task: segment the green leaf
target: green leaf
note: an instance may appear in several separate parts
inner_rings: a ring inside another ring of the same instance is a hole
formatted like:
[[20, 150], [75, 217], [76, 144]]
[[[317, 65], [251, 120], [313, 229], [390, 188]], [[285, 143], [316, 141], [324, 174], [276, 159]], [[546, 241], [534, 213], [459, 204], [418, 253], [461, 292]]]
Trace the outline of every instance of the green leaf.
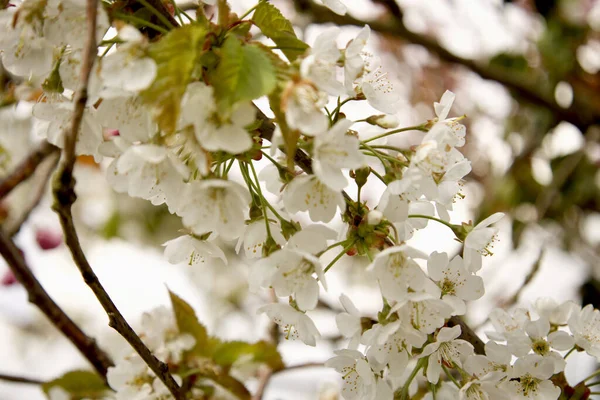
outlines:
[[266, 1], [259, 4], [253, 15], [252, 20], [257, 27], [262, 31], [264, 35], [272, 39], [291, 62], [304, 53], [309, 47], [307, 44], [297, 38], [293, 29], [291, 22], [285, 18], [277, 8]]
[[69, 372], [58, 378], [43, 384], [42, 389], [46, 395], [49, 395], [50, 390], [54, 387], [58, 386], [60, 387], [71, 395], [71, 400], [79, 400], [84, 398], [91, 399], [97, 399], [104, 398], [110, 390], [106, 385], [101, 377], [94, 372], [81, 370]]
[[229, 110], [234, 103], [241, 101], [249, 101], [270, 93], [276, 87], [276, 71], [269, 57], [258, 47], [251, 45], [243, 44], [234, 34], [227, 38], [220, 51], [220, 61], [212, 78], [212, 83], [219, 106], [224, 110]]
[[266, 341], [262, 341], [252, 344], [240, 341], [234, 341], [230, 342], [225, 342], [216, 348], [212, 357], [214, 362], [222, 366], [229, 367], [242, 357], [251, 356], [253, 361], [266, 364], [272, 369], [276, 371], [284, 368], [284, 363], [275, 345]]
[[209, 352], [209, 339], [206, 329], [199, 321], [192, 307], [186, 302], [174, 293], [169, 290], [170, 299], [172, 304], [178, 328], [181, 333], [187, 333], [191, 335], [195, 338], [196, 342], [194, 347], [191, 351], [198, 354], [205, 355]]
[[150, 45], [149, 54], [157, 64], [157, 77], [150, 87], [141, 93], [142, 100], [152, 107], [154, 118], [161, 129], [168, 133], [172, 133], [175, 129], [180, 112], [180, 102], [192, 75], [198, 59], [202, 53], [202, 42], [206, 33], [205, 29], [197, 24], [188, 24], [171, 31], [157, 42]]

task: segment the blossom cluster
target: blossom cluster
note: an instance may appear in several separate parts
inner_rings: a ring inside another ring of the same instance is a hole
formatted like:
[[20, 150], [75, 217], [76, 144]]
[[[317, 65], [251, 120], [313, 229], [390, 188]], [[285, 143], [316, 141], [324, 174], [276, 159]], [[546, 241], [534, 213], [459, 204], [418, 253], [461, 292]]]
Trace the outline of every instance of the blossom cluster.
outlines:
[[[483, 354], [478, 355], [455, 318], [466, 313], [467, 303], [483, 297], [485, 284], [479, 275], [483, 257], [491, 255], [502, 213], [493, 214], [478, 224], [451, 224], [452, 205], [463, 197], [463, 180], [472, 167], [460, 150], [467, 137], [460, 118], [448, 118], [455, 96], [447, 90], [433, 106], [435, 117], [416, 126], [396, 129], [399, 97], [379, 58], [365, 51], [371, 32], [367, 25], [344, 46], [339, 46], [339, 28], [322, 31], [312, 48], [295, 38], [306, 50], [297, 55], [283, 52], [290, 62], [261, 43], [251, 41], [248, 32], [235, 32], [246, 20], [220, 26], [212, 22], [183, 24], [154, 43], [138, 20], [112, 22], [117, 34], [109, 36], [109, 18], [102, 4], [98, 7], [97, 44], [103, 47], [93, 67], [76, 148], [77, 155], [89, 155], [105, 167], [107, 180], [116, 191], [147, 200], [180, 217], [185, 228], [182, 235], [165, 243], [165, 259], [174, 264], [185, 263], [195, 268], [217, 260], [228, 261], [221, 244], [237, 241], [236, 251], [249, 259], [249, 289], [258, 294], [271, 289], [279, 301], [258, 308], [276, 324], [283, 338], [315, 346], [321, 334], [308, 313], [318, 307], [321, 291], [328, 291], [326, 274], [344, 255], [369, 259], [367, 271], [378, 284], [384, 304], [376, 319], [364, 317], [346, 294], [339, 298], [344, 311], [336, 316], [337, 327], [349, 343], [325, 364], [342, 374], [344, 399], [405, 399], [416, 390], [417, 377], [424, 374], [432, 393], [448, 391], [465, 399], [558, 398], [561, 390], [550, 378], [564, 371], [566, 357], [559, 352], [577, 348], [600, 358], [600, 311], [542, 300], [536, 304], [537, 319], [524, 310], [494, 312], [491, 317], [494, 328]], [[85, 2], [74, 0], [24, 0], [17, 8], [0, 11], [0, 47], [3, 65], [22, 80], [15, 96], [19, 102], [32, 102], [33, 133], [60, 148], [71, 121], [85, 35]], [[179, 331], [170, 310], [162, 308], [143, 316], [143, 339], [151, 351], [175, 372], [182, 368], [182, 354], [196, 345], [195, 337]], [[137, 355], [128, 355], [111, 368], [107, 377], [117, 399], [169, 399], [173, 397]], [[452, 256], [443, 252], [424, 253], [406, 244], [416, 231], [427, 228], [429, 223], [445, 224], [462, 244], [462, 253]], [[174, 51], [191, 53], [187, 77], [153, 49], [180, 31], [197, 41]], [[241, 54], [271, 67], [240, 72], [235, 80], [239, 94], [224, 86], [236, 69], [254, 67], [252, 62], [226, 69], [227, 57]], [[408, 130], [424, 132], [418, 145], [403, 149], [386, 142], [391, 135]], [[376, 205], [361, 199], [361, 191], [369, 179], [379, 179], [386, 187]], [[379, 113], [360, 120], [345, 114], [342, 109], [347, 102], [364, 102]], [[272, 119], [259, 118], [253, 100], [267, 95]], [[346, 12], [342, 2], [330, 0], [323, 3], [339, 14]], [[326, 225], [338, 217], [345, 226], [341, 234]], [[254, 12], [273, 13], [269, 2], [261, 2]], [[379, 134], [365, 138], [366, 124], [377, 127]], [[280, 38], [267, 26], [258, 26], [277, 43]], [[253, 81], [243, 74], [274, 72]], [[256, 161], [264, 158], [271, 164], [259, 170]], [[266, 122], [272, 125], [268, 136], [260, 126]], [[344, 191], [355, 185], [356, 199]], [[339, 253], [325, 265], [332, 249]], [[297, 162], [298, 155], [310, 162]]]

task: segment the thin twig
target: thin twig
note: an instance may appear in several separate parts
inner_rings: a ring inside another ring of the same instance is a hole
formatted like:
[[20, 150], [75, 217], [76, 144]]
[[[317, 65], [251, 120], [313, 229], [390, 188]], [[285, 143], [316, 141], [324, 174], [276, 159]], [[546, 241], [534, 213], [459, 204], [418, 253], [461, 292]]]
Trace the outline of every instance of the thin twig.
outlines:
[[342, 16], [335, 13], [325, 7], [316, 4], [309, 0], [296, 0], [295, 3], [300, 11], [310, 15], [314, 23], [333, 23], [339, 25], [365, 26], [369, 25], [372, 30], [406, 40], [424, 47], [444, 61], [461, 65], [476, 73], [485, 79], [493, 80], [500, 83], [517, 94], [523, 99], [533, 104], [549, 109], [557, 119], [567, 121], [578, 127], [584, 133], [589, 126], [600, 123], [600, 111], [586, 101], [584, 97], [575, 94], [573, 104], [567, 109], [561, 107], [554, 99], [553, 90], [541, 90], [539, 83], [529, 77], [519, 76], [512, 71], [501, 68], [493, 67], [486, 64], [456, 56], [433, 39], [413, 32], [408, 29], [400, 18], [391, 18], [385, 21], [375, 20], [371, 21], [359, 20], [347, 14]]
[[307, 362], [309, 363], [305, 363], [288, 366], [281, 370], [274, 372], [274, 374], [284, 373], [286, 372], [298, 370], [308, 368], [312, 368], [325, 367], [324, 363], [320, 362]]
[[8, 236], [12, 238], [18, 233], [21, 227], [27, 220], [33, 210], [38, 206], [46, 192], [48, 182], [52, 173], [56, 168], [60, 157], [59, 153], [53, 153], [51, 156], [52, 160], [47, 166], [43, 167], [42, 175], [36, 183], [36, 187], [32, 189], [33, 194], [28, 204], [24, 208], [15, 220], [5, 222], [6, 226], [4, 229]]
[[46, 382], [36, 379], [28, 378], [20, 376], [3, 374], [0, 374], [0, 381], [10, 382], [15, 383], [29, 384], [36, 385], [41, 385], [45, 383]]
[[179, 386], [170, 373], [167, 365], [156, 358], [138, 336], [124, 318], [98, 279], [90, 265], [81, 247], [74, 224], [71, 208], [77, 197], [74, 191], [75, 180], [73, 176], [73, 169], [76, 158], [75, 151], [76, 142], [87, 100], [87, 92], [92, 66], [97, 55], [96, 34], [96, 24], [98, 0], [87, 0], [86, 7], [87, 31], [88, 36], [84, 50], [80, 80], [81, 84], [75, 98], [75, 105], [70, 128], [65, 134], [64, 155], [64, 161], [57, 174], [54, 184], [55, 201], [53, 207], [59, 217], [65, 238], [65, 242], [85, 282], [91, 289], [109, 317], [109, 325], [123, 336], [149, 367], [166, 386], [175, 399], [180, 400], [184, 398]]
[[36, 170], [39, 165], [50, 155], [58, 151], [58, 148], [51, 144], [43, 141], [40, 146], [35, 149], [7, 176], [0, 182], [0, 199], [2, 199], [6, 196], [17, 186], [22, 182], [28, 179]]
[[29, 302], [38, 307], [48, 318], [53, 325], [64, 334], [66, 338], [74, 344], [85, 358], [89, 361], [101, 376], [105, 378], [108, 367], [114, 365], [109, 356], [102, 350], [97, 345], [94, 339], [86, 335], [65, 313], [50, 297], [30, 270], [19, 250], [4, 232], [0, 232], [0, 252], [18, 281], [22, 284], [28, 294]]

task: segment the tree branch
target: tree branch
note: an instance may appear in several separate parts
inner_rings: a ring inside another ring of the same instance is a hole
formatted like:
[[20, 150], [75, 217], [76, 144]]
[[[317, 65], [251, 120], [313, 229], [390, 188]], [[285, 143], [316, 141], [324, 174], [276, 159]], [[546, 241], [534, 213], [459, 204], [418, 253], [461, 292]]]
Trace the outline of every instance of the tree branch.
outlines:
[[114, 303], [98, 279], [87, 259], [81, 247], [73, 221], [72, 206], [76, 199], [76, 195], [74, 191], [75, 180], [73, 176], [73, 169], [76, 158], [75, 151], [76, 142], [87, 101], [87, 89], [93, 63], [97, 55], [96, 36], [95, 38], [98, 0], [87, 0], [86, 11], [88, 36], [84, 50], [81, 72], [81, 85], [75, 97], [75, 105], [70, 130], [65, 132], [64, 161], [57, 174], [54, 184], [55, 201], [53, 207], [59, 217], [64, 234], [66, 244], [71, 252], [73, 259], [85, 282], [91, 289], [109, 317], [109, 326], [116, 330], [132, 347], [156, 375], [165, 385], [176, 400], [183, 400], [184, 396], [179, 386], [170, 373], [167, 365], [155, 357], [127, 322]]
[[56, 169], [60, 156], [58, 152], [53, 152], [49, 157], [54, 159], [47, 166], [40, 168], [43, 170], [38, 182], [36, 182], [36, 187], [32, 188], [33, 193], [30, 197], [30, 201], [24, 208], [16, 219], [7, 221], [5, 222], [6, 226], [3, 226], [5, 232], [7, 233], [8, 237], [14, 237], [28, 218], [31, 213], [40, 203], [46, 191], [48, 182], [53, 171]]
[[7, 176], [0, 182], [0, 199], [2, 199], [8, 195], [12, 190], [22, 182], [26, 180], [33, 175], [39, 165], [49, 156], [57, 152], [58, 148], [44, 140], [40, 146], [35, 149]]
[[4, 232], [0, 232], [0, 252], [15, 276], [27, 291], [29, 302], [36, 306], [48, 317], [49, 321], [69, 339], [78, 349], [81, 353], [93, 366], [102, 377], [106, 377], [107, 369], [114, 364], [108, 355], [98, 347], [94, 339], [87, 336], [65, 313], [50, 297], [35, 277], [26, 263], [20, 251]]
[[562, 108], [554, 99], [553, 90], [539, 90], [539, 83], [529, 77], [519, 76], [515, 72], [487, 65], [476, 61], [463, 58], [455, 55], [443, 47], [435, 40], [408, 30], [400, 17], [394, 17], [387, 21], [366, 21], [357, 19], [347, 14], [342, 16], [336, 14], [327, 8], [316, 4], [309, 0], [296, 0], [295, 3], [300, 11], [310, 15], [314, 23], [334, 23], [338, 25], [347, 25], [360, 26], [369, 25], [371, 29], [380, 33], [404, 39], [415, 44], [421, 45], [444, 61], [464, 66], [479, 75], [484, 79], [493, 80], [503, 85], [523, 99], [536, 105], [549, 109], [557, 119], [569, 122], [577, 127], [584, 133], [589, 126], [600, 123], [600, 111], [586, 102], [583, 96], [575, 95], [572, 105], [567, 109]]
[[19, 383], [25, 384], [40, 385], [44, 384], [45, 382], [40, 380], [29, 378], [19, 376], [3, 374], [0, 374], [0, 381], [4, 381], [8, 382]]

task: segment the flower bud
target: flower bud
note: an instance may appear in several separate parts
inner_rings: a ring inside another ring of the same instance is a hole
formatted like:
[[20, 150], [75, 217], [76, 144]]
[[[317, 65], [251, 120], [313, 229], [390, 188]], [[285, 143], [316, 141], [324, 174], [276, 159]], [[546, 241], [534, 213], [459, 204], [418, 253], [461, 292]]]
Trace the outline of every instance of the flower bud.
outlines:
[[371, 210], [368, 214], [367, 219], [367, 223], [370, 225], [377, 225], [382, 222], [383, 216], [382, 212], [376, 210]]
[[40, 228], [35, 233], [35, 239], [39, 247], [43, 250], [50, 250], [55, 248], [59, 246], [62, 242], [62, 235], [60, 232], [45, 228]]
[[395, 116], [391, 115], [375, 115], [367, 118], [366, 121], [369, 124], [381, 127], [385, 129], [391, 129], [395, 128], [399, 126], [399, 121]]

